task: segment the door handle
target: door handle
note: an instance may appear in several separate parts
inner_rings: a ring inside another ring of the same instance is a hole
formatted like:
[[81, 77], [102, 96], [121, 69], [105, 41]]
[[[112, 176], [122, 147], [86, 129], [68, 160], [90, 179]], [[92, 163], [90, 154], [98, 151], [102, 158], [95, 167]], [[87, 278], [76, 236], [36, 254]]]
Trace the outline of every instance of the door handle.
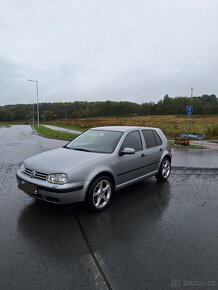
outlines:
[[164, 151], [162, 150], [164, 149], [160, 148], [160, 152]]
[[142, 158], [146, 156], [146, 154], [142, 153], [141, 156]]

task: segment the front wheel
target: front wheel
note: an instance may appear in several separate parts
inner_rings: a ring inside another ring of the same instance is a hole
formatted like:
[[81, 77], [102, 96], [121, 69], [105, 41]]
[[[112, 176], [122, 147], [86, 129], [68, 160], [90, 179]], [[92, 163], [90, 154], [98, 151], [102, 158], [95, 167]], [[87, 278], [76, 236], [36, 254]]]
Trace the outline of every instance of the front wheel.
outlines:
[[91, 210], [98, 211], [102, 210], [110, 203], [113, 191], [113, 185], [109, 177], [106, 176], [102, 176], [102, 177], [97, 178], [92, 184], [87, 194], [86, 202], [88, 206]]
[[159, 169], [159, 172], [155, 176], [157, 180], [164, 181], [168, 179], [170, 175], [171, 171], [171, 163], [169, 159], [170, 158], [164, 158]]

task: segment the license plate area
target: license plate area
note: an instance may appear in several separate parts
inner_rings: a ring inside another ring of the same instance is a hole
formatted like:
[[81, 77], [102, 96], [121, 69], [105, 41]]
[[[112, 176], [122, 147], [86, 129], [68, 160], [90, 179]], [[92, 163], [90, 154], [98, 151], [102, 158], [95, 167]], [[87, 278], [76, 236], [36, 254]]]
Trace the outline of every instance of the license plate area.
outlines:
[[24, 182], [20, 183], [19, 183], [18, 187], [23, 191], [31, 194], [37, 195], [38, 192], [37, 187], [36, 185], [30, 183]]

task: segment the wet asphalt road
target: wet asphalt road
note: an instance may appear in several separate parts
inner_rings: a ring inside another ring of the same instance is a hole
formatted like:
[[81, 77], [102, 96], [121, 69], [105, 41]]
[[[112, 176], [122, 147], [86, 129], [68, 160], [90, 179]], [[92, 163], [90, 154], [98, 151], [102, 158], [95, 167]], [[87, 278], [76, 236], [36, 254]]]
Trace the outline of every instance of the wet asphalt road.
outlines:
[[182, 149], [184, 150], [178, 149], [174, 149], [173, 152], [173, 156], [172, 165], [173, 167], [194, 168], [198, 169], [199, 168], [206, 168], [211, 169], [215, 168], [218, 169], [218, 150], [202, 149]]
[[[218, 200], [217, 196], [218, 170], [194, 170], [174, 169], [168, 182], [162, 184], [157, 182], [152, 178], [119, 191], [114, 196], [111, 206], [103, 212], [97, 214], [91, 213], [82, 205], [57, 206], [44, 204], [39, 204], [17, 189], [15, 174], [19, 164], [22, 160], [37, 153], [63, 145], [66, 142], [42, 138], [34, 134], [29, 126], [15, 126], [0, 129], [0, 289], [133, 289], [218, 289]], [[188, 280], [203, 285], [208, 282], [207, 286], [186, 287]]]

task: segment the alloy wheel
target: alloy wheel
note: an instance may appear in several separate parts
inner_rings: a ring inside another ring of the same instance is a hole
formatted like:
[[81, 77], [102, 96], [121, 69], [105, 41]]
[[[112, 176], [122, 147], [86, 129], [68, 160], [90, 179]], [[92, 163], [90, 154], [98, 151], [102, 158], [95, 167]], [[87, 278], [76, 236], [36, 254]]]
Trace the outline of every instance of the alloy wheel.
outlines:
[[162, 167], [162, 175], [164, 179], [167, 179], [169, 177], [171, 169], [170, 161], [167, 159], [165, 160], [164, 161]]
[[105, 207], [109, 200], [111, 195], [112, 190], [110, 182], [107, 180], [102, 180], [98, 182], [94, 189], [93, 194], [93, 202], [94, 206], [98, 209]]

